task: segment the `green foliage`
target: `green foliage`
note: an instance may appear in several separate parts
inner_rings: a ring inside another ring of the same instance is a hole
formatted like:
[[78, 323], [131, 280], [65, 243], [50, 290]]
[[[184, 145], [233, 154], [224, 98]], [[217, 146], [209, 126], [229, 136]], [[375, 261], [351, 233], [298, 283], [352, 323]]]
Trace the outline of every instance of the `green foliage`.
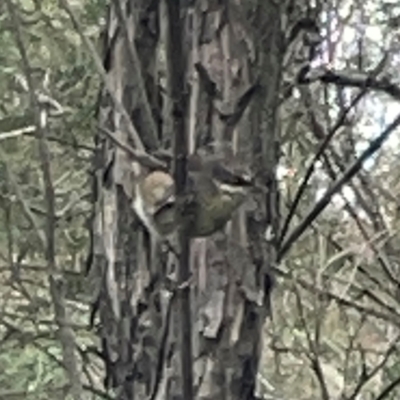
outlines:
[[20, 394], [20, 398], [40, 400], [49, 400], [54, 399], [54, 394], [58, 392], [59, 394], [63, 393], [66, 383], [63, 370], [53, 357], [61, 358], [60, 349], [50, 342], [47, 349], [43, 342], [42, 345], [50, 355], [45, 354], [42, 348], [38, 348], [29, 344], [23, 347], [20, 345], [1, 352], [0, 357], [0, 397], [15, 394]]
[[[38, 149], [38, 135], [34, 128], [34, 120], [28, 92], [19, 83], [24, 76], [20, 52], [15, 39], [15, 29], [6, 6], [0, 16], [0, 166], [0, 299], [3, 313], [0, 322], [0, 336], [4, 335], [0, 357], [0, 398], [48, 399], [67, 398], [67, 382], [64, 371], [59, 363], [62, 359], [59, 339], [55, 336], [56, 329], [48, 284], [48, 274], [44, 250], [39, 237], [46, 228], [45, 188]], [[68, 17], [55, 0], [35, 1], [22, 1], [12, 0], [20, 23], [19, 28], [32, 72], [33, 83], [37, 89], [43, 90], [42, 85], [46, 72], [50, 73], [49, 95], [61, 104], [65, 111], [61, 116], [49, 117], [49, 144], [57, 221], [55, 236], [58, 265], [64, 273], [69, 307], [73, 325], [77, 327], [86, 327], [88, 294], [83, 274], [88, 241], [86, 223], [90, 209], [88, 198], [96, 103], [99, 81], [90, 58], [84, 49]], [[84, 0], [76, 2], [70, 1], [75, 13], [85, 27], [85, 34], [96, 43], [105, 18], [106, 0]], [[78, 343], [92, 344], [94, 338], [84, 330], [75, 331]]]

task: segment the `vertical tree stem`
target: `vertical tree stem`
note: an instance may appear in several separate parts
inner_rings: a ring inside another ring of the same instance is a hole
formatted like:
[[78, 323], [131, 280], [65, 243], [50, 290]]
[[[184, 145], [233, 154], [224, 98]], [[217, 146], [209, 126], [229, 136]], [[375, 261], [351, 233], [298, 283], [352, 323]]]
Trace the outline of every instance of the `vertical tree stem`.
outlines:
[[[183, 203], [186, 191], [187, 171], [187, 139], [185, 123], [186, 109], [186, 100], [184, 83], [185, 71], [182, 44], [181, 4], [180, 0], [166, 0], [168, 21], [167, 40], [167, 54], [169, 77], [169, 90], [172, 103], [172, 113], [174, 137], [174, 177], [176, 184], [176, 193], [179, 205]], [[183, 285], [179, 290], [180, 318], [180, 344], [182, 376], [182, 383], [183, 399], [188, 400], [193, 400], [193, 375], [191, 317], [190, 294], [190, 285], [186, 284], [190, 277], [190, 263], [189, 259], [190, 253], [189, 240], [184, 227], [179, 230], [179, 239], [180, 247], [178, 273], [179, 284]]]

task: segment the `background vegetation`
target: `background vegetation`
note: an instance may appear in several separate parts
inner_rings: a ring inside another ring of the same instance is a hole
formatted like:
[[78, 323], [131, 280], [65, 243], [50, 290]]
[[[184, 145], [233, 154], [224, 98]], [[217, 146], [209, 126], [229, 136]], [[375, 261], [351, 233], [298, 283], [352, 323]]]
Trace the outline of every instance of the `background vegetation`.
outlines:
[[[90, 182], [97, 97], [101, 84], [91, 55], [83, 44], [62, 4], [55, 1], [7, 1], [0, 4], [0, 356], [0, 399], [41, 399], [68, 398], [70, 377], [64, 375], [63, 360], [67, 359], [62, 342], [66, 338], [78, 348], [81, 381], [88, 397], [94, 399], [107, 397], [102, 388], [103, 368], [94, 350], [99, 344], [94, 332], [88, 329], [90, 289], [83, 278], [88, 245], [87, 223], [90, 210]], [[396, 131], [377, 154], [369, 159], [359, 173], [331, 203], [276, 268], [277, 284], [273, 294], [273, 318], [265, 327], [263, 363], [259, 373], [260, 391], [265, 398], [310, 400], [317, 399], [376, 400], [400, 398], [399, 308], [400, 294], [399, 197], [400, 189], [399, 132]], [[285, 217], [314, 155], [327, 133], [337, 125], [336, 135], [317, 164], [293, 218], [293, 223], [300, 222], [332, 181], [346, 169], [395, 117], [400, 99], [399, 67], [400, 7], [389, 1], [348, 2], [344, 0], [323, 2], [318, 18], [320, 29], [320, 52], [313, 67], [312, 81], [299, 86], [289, 69], [283, 73], [288, 93], [283, 103], [279, 124], [283, 144], [281, 166], [282, 212]], [[42, 239], [47, 230], [48, 201], [40, 142], [29, 100], [21, 51], [21, 42], [32, 68], [35, 86], [62, 106], [63, 113], [51, 116], [48, 140], [55, 202], [55, 249], [58, 268], [51, 270]], [[100, 33], [105, 24], [105, 0], [69, 1], [71, 9], [84, 28], [84, 35], [98, 46]], [[65, 311], [72, 329], [64, 332], [57, 323], [57, 300], [54, 289], [59, 278], [67, 283], [60, 310]], [[8, 7], [14, 5], [14, 18]], [[318, 67], [329, 67], [330, 73]]]

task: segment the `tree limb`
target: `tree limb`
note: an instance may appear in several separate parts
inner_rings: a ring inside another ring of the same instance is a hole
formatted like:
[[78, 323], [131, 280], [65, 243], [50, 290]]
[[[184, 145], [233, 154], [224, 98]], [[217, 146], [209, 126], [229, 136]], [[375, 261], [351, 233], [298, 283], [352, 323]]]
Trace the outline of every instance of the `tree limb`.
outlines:
[[[176, 196], [179, 204], [184, 204], [187, 182], [187, 158], [188, 148], [185, 122], [186, 118], [186, 105], [184, 81], [185, 73], [185, 63], [182, 45], [183, 41], [181, 19], [182, 6], [180, 0], [167, 0], [166, 5], [168, 21], [167, 38], [167, 53], [170, 97], [172, 102], [172, 113], [174, 137], [174, 178], [176, 186]], [[180, 306], [180, 340], [182, 393], [184, 400], [190, 400], [194, 399], [193, 389], [192, 330], [190, 296], [191, 284], [184, 284], [190, 280], [190, 244], [186, 229], [186, 224], [182, 224], [178, 232], [180, 248], [179, 250], [178, 279], [180, 287], [178, 294], [178, 298]]]
[[338, 86], [346, 86], [371, 89], [377, 91], [383, 92], [400, 102], [400, 87], [392, 82], [386, 77], [380, 78], [374, 77], [369, 74], [348, 72], [341, 72], [330, 69], [323, 68], [307, 71], [303, 71], [303, 73], [299, 74], [298, 81], [301, 84], [306, 84], [318, 81], [327, 84], [334, 84]]
[[331, 187], [327, 190], [325, 194], [309, 212], [306, 216], [292, 232], [288, 237], [281, 247], [279, 251], [278, 259], [281, 260], [296, 240], [303, 234], [306, 229], [319, 215], [326, 207], [329, 203], [332, 197], [341, 190], [343, 186], [359, 172], [364, 162], [379, 150], [390, 135], [400, 124], [400, 115], [398, 115], [392, 123], [388, 125], [386, 129], [375, 139], [371, 142], [367, 149], [363, 152], [359, 158], [354, 161], [337, 181], [333, 183]]

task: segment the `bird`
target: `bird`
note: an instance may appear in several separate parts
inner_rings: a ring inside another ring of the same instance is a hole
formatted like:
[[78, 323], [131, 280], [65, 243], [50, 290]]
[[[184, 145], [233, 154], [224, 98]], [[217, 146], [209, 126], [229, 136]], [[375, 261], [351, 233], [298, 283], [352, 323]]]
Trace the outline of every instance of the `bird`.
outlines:
[[178, 204], [175, 195], [175, 185], [173, 177], [167, 171], [155, 170], [150, 172], [138, 180], [134, 196], [133, 207], [136, 213], [151, 234], [155, 237], [161, 239], [167, 237], [175, 232], [178, 227], [183, 227], [190, 238], [207, 237], [219, 230], [223, 229], [227, 222], [232, 218], [233, 214], [245, 200], [252, 185], [252, 179], [248, 176], [233, 172], [224, 166], [217, 157], [202, 157], [197, 154], [192, 154], [188, 159], [188, 175], [186, 200], [182, 210]]

